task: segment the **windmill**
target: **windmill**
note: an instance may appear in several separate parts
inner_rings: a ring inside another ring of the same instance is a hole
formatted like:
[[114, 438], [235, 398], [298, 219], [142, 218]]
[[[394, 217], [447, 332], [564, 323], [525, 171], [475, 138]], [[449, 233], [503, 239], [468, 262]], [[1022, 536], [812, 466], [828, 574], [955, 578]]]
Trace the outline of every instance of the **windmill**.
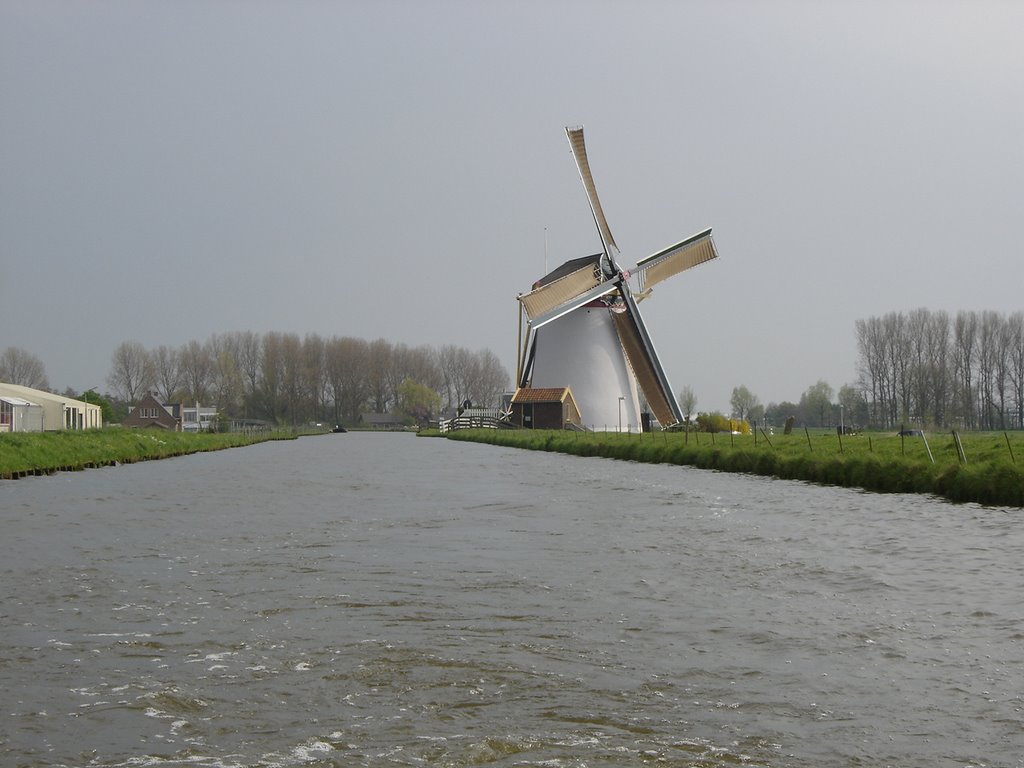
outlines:
[[532, 291], [518, 296], [521, 315], [526, 317], [526, 338], [521, 349], [517, 377], [518, 387], [570, 387], [585, 425], [597, 430], [631, 429], [640, 426], [640, 390], [663, 429], [681, 422], [684, 418], [637, 306], [663, 280], [718, 256], [709, 228], [644, 259], [631, 270], [621, 270], [614, 256], [620, 252], [603, 213], [588, 161], [582, 127], [565, 129], [602, 243], [602, 253], [567, 261], [534, 284]]

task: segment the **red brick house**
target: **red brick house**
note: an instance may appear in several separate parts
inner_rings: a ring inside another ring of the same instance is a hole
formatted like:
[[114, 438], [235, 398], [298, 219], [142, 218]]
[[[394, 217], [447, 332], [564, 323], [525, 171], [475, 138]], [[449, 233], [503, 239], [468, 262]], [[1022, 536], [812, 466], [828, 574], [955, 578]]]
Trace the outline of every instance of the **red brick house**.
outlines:
[[181, 418], [159, 402], [152, 393], [147, 393], [132, 410], [122, 422], [122, 426], [136, 428], [154, 428], [175, 431], [181, 431]]

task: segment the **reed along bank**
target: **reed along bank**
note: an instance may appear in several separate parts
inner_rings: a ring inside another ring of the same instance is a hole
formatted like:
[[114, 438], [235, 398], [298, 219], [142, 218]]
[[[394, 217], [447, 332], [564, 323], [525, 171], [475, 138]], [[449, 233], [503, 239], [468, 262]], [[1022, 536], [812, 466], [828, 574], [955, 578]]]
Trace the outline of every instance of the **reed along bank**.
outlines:
[[281, 431], [250, 433], [190, 433], [108, 428], [100, 430], [0, 434], [0, 479], [13, 479], [29, 475], [48, 474], [59, 471], [75, 471], [96, 467], [130, 463], [249, 445], [269, 440], [294, 439], [295, 433]]
[[962, 434], [940, 433], [903, 436], [892, 433], [871, 433], [841, 436], [835, 432], [795, 432], [789, 435], [743, 435], [673, 432], [643, 433], [595, 433], [549, 430], [468, 429], [451, 432], [446, 437], [503, 446], [650, 463], [665, 463], [730, 472], [745, 473], [881, 492], [932, 494], [956, 502], [973, 502], [996, 506], [1024, 507], [1024, 433], [987, 432]]

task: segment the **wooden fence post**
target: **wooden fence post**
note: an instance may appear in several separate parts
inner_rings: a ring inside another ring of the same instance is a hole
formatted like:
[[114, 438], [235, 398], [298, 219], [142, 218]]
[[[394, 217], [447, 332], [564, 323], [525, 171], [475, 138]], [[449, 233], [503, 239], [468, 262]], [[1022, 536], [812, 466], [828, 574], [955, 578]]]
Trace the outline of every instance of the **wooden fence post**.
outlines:
[[923, 428], [921, 432], [922, 439], [924, 443], [930, 459], [933, 465], [935, 461], [929, 446]]
[[967, 463], [961, 440], [956, 430], [952, 430], [955, 448], [956, 448], [958, 456], [958, 461], [962, 464], [966, 465]]

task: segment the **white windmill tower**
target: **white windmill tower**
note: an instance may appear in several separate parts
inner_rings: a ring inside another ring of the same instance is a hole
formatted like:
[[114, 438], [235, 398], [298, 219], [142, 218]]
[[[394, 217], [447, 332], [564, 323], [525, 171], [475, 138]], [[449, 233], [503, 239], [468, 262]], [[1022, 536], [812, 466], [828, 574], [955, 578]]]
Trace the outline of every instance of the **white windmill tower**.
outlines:
[[[640, 261], [633, 270], [621, 270], [612, 253], [619, 253], [600, 204], [587, 157], [582, 127], [565, 128], [601, 239], [604, 252], [566, 262], [534, 284], [533, 290], [517, 297], [527, 320], [527, 334], [519, 356], [518, 387], [570, 387], [584, 424], [594, 430], [636, 428], [641, 422], [638, 386], [649, 407], [664, 429], [684, 419], [636, 303], [649, 295], [654, 285], [676, 274], [718, 256], [709, 228]], [[638, 293], [634, 296], [629, 281], [635, 281]]]

